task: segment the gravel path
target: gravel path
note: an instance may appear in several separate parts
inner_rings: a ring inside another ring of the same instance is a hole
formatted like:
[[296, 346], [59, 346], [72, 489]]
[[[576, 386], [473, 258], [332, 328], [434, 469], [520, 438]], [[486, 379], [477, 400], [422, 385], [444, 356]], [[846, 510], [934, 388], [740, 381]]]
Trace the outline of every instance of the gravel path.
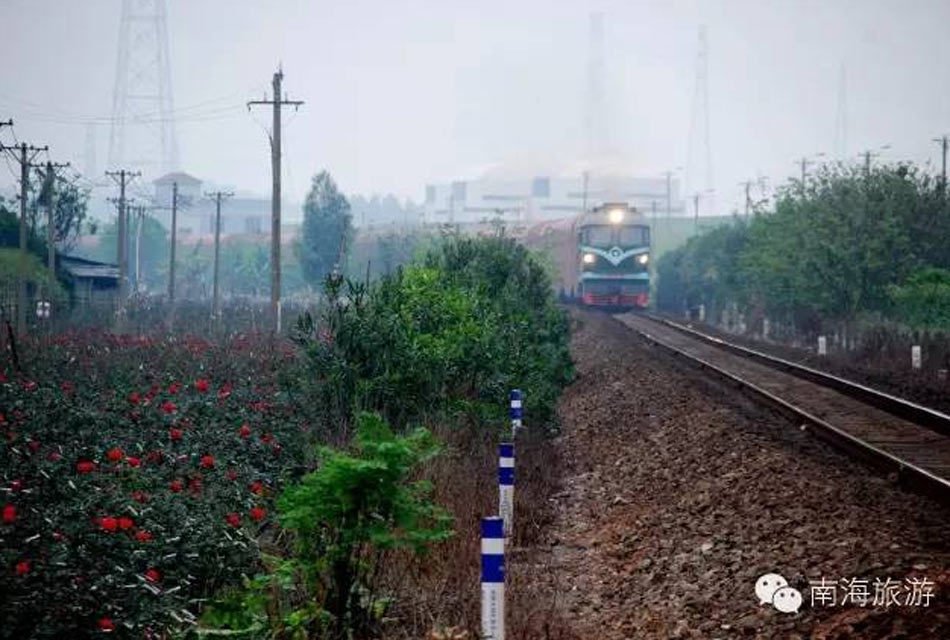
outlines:
[[[577, 326], [572, 348], [580, 377], [564, 395], [560, 409], [564, 430], [558, 444], [563, 462], [561, 491], [553, 497], [557, 511], [548, 548], [537, 550], [551, 563], [564, 619], [572, 621], [574, 633], [584, 638], [950, 638], [950, 510], [899, 489], [772, 414], [644, 342], [608, 315], [575, 311]], [[812, 606], [809, 581], [850, 579], [867, 579], [873, 595], [873, 580], [889, 578], [903, 589], [909, 578], [926, 578], [935, 584], [929, 606], [840, 606], [845, 589], [837, 589], [838, 606]], [[799, 613], [782, 613], [757, 601], [753, 585], [760, 574], [778, 572], [803, 594], [804, 603]]]

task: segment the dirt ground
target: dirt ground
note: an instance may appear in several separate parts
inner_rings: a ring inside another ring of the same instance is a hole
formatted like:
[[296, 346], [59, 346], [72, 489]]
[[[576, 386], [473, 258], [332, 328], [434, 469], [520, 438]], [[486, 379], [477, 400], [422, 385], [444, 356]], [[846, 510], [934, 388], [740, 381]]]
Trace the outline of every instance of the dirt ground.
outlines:
[[[542, 582], [531, 587], [558, 605], [558, 621], [572, 627], [561, 632], [583, 638], [950, 638], [950, 509], [897, 488], [891, 482], [829, 448], [783, 418], [740, 397], [734, 390], [647, 344], [606, 314], [574, 312], [575, 332], [572, 348], [579, 376], [560, 402], [563, 432], [556, 442], [561, 487], [550, 498], [555, 516], [545, 535], [524, 550], [522, 562], [549, 570], [514, 569]], [[760, 605], [755, 590], [756, 580], [765, 573], [780, 573], [803, 597], [798, 613], [783, 613], [768, 603]], [[875, 579], [895, 587], [898, 603], [874, 604]], [[819, 598], [832, 592], [810, 589], [821, 579], [834, 588], [835, 606]], [[846, 594], [857, 599], [864, 584], [869, 592], [867, 605], [841, 602]], [[916, 579], [921, 602], [908, 601]]]

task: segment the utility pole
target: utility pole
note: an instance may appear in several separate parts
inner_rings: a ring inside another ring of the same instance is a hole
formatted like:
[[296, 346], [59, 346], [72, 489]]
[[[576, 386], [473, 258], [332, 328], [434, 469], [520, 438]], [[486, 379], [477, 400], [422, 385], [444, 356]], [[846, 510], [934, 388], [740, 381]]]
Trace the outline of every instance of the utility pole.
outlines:
[[211, 193], [206, 193], [206, 197], [213, 198], [216, 203], [216, 217], [215, 230], [214, 253], [213, 280], [213, 291], [212, 314], [213, 321], [217, 322], [220, 317], [219, 283], [220, 247], [221, 215], [221, 206], [222, 198], [227, 198], [235, 195], [231, 192], [226, 192], [218, 191]]
[[750, 213], [751, 203], [750, 191], [753, 181], [751, 180], [747, 180], [738, 184], [744, 187], [745, 199], [745, 218], [748, 219]]
[[140, 292], [141, 284], [141, 259], [140, 247], [145, 215], [147, 208], [143, 205], [135, 208], [136, 213], [137, 225], [135, 247], [135, 279], [134, 281], [136, 294]]
[[48, 146], [37, 147], [23, 143], [10, 147], [0, 144], [0, 151], [8, 151], [13, 159], [20, 163], [20, 190], [19, 248], [20, 252], [17, 273], [18, 286], [17, 309], [17, 331], [22, 334], [26, 332], [26, 315], [27, 293], [26, 271], [27, 255], [27, 224], [26, 219], [29, 182], [29, 170], [32, 165], [32, 161], [38, 153], [48, 151]]
[[69, 167], [71, 163], [54, 163], [49, 160], [46, 164], [38, 168], [39, 172], [45, 183], [48, 197], [47, 208], [47, 221], [48, 267], [50, 271], [51, 277], [55, 278], [55, 213], [57, 204], [56, 197], [56, 182], [58, 178], [56, 174], [57, 169]]
[[941, 197], [945, 198], [946, 193], [947, 175], [948, 136], [949, 135], [944, 135], [939, 138], [934, 138], [933, 141], [941, 144], [942, 159], [941, 168], [941, 174], [940, 189]]
[[176, 255], [177, 233], [177, 216], [178, 194], [178, 183], [174, 181], [172, 186], [171, 225], [171, 239], [168, 290], [169, 303], [174, 303], [175, 293], [175, 267]]
[[698, 234], [698, 223], [699, 211], [700, 193], [696, 192], [693, 197], [694, 203], [694, 234]]
[[120, 281], [119, 286], [119, 303], [124, 304], [128, 295], [128, 278], [127, 213], [126, 188], [133, 179], [141, 175], [140, 173], [123, 169], [118, 171], [107, 171], [106, 175], [112, 178], [120, 188], [120, 195], [118, 199], [119, 216], [117, 233], [118, 237], [117, 255], [119, 266]]
[[271, 312], [274, 332], [279, 334], [280, 326], [281, 269], [280, 260], [281, 247], [280, 242], [281, 204], [281, 107], [286, 106], [294, 106], [295, 110], [304, 103], [300, 101], [291, 101], [282, 96], [281, 87], [283, 76], [282, 68], [278, 68], [272, 79], [273, 100], [248, 101], [247, 105], [249, 110], [254, 105], [271, 105], [273, 109], [273, 129], [271, 133], [272, 168], [272, 236], [271, 259]]
[[[870, 178], [871, 168], [871, 161], [873, 157], [878, 157], [879, 153], [875, 152], [875, 150], [867, 150], [860, 155], [864, 157], [865, 170], [866, 178]], [[885, 150], [890, 148], [891, 144], [885, 144], [877, 148], [880, 150]]]

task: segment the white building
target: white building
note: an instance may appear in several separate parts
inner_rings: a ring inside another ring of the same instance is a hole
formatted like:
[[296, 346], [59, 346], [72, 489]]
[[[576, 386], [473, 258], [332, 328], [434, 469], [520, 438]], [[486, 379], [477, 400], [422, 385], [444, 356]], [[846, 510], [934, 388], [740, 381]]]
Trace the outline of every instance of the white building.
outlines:
[[650, 215], [654, 208], [658, 215], [666, 214], [668, 205], [674, 213], [683, 211], [679, 180], [674, 178], [669, 181], [664, 177], [646, 178], [631, 176], [612, 176], [589, 174], [586, 179], [583, 175], [568, 177], [539, 176], [520, 179], [487, 178], [426, 185], [425, 222], [429, 224], [459, 224], [463, 225], [484, 223], [498, 217], [510, 222], [524, 224], [567, 217], [605, 201], [626, 201], [645, 215]]

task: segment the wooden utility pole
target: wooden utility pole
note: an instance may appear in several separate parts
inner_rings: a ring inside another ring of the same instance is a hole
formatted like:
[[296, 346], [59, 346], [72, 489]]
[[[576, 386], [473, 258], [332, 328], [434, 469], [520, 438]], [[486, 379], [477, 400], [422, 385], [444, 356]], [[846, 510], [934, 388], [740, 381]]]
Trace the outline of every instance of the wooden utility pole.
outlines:
[[940, 143], [942, 155], [940, 188], [941, 197], [945, 197], [946, 193], [947, 177], [947, 167], [948, 145], [948, 135], [944, 135], [939, 138], [933, 138], [934, 142]]
[[177, 233], [177, 216], [178, 194], [178, 185], [175, 181], [172, 186], [171, 221], [171, 237], [168, 291], [169, 302], [173, 304], [175, 297], [175, 267], [176, 255]]
[[751, 206], [751, 197], [750, 192], [753, 181], [751, 180], [747, 180], [738, 184], [744, 187], [745, 199], [744, 215], [747, 219], [749, 217]]
[[212, 318], [216, 323], [220, 318], [219, 279], [220, 251], [221, 213], [221, 203], [223, 198], [227, 198], [235, 195], [231, 192], [226, 192], [219, 191], [211, 193], [207, 193], [206, 196], [215, 200], [216, 206], [213, 277], [213, 289]]
[[136, 294], [140, 292], [142, 278], [141, 275], [141, 254], [140, 249], [141, 239], [147, 207], [142, 205], [135, 208], [137, 224], [137, 228], [135, 234], [135, 279], [134, 281]]
[[124, 304], [128, 296], [128, 246], [126, 187], [136, 177], [141, 176], [140, 172], [134, 172], [124, 169], [117, 171], [107, 171], [106, 175], [114, 179], [121, 190], [117, 203], [119, 210], [117, 235], [118, 239], [117, 254], [120, 280], [119, 287], [119, 298], [120, 304]]
[[37, 147], [23, 143], [11, 147], [7, 147], [0, 144], [0, 151], [8, 151], [13, 158], [20, 164], [20, 209], [19, 232], [19, 262], [17, 270], [18, 289], [17, 302], [17, 331], [22, 334], [26, 332], [27, 283], [26, 277], [27, 255], [27, 204], [29, 185], [29, 171], [32, 165], [32, 161], [38, 153], [47, 151], [48, 147]]
[[249, 110], [253, 105], [269, 105], [273, 107], [273, 128], [271, 134], [272, 170], [272, 228], [271, 265], [271, 319], [274, 332], [279, 334], [281, 321], [280, 315], [281, 277], [280, 256], [281, 252], [280, 239], [281, 210], [281, 107], [286, 106], [294, 106], [295, 110], [304, 103], [300, 101], [292, 101], [282, 97], [281, 84], [284, 75], [280, 67], [272, 79], [273, 100], [248, 101], [247, 105]]
[[48, 200], [47, 205], [47, 234], [48, 254], [47, 259], [51, 277], [55, 278], [55, 213], [57, 205], [56, 192], [56, 184], [58, 177], [56, 173], [57, 169], [69, 167], [71, 163], [54, 163], [49, 160], [46, 164], [38, 169], [42, 178], [44, 179], [46, 186]]

